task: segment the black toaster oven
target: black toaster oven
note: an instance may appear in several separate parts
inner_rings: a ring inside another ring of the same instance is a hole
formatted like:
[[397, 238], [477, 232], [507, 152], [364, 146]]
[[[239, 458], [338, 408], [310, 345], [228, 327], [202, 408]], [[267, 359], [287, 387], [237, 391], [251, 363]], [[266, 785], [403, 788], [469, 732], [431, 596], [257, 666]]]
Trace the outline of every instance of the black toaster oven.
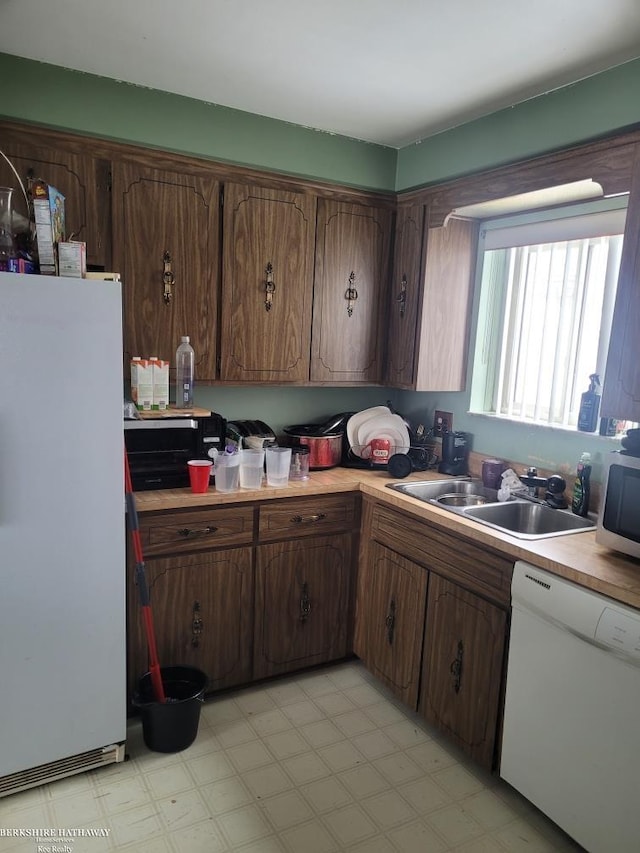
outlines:
[[226, 428], [226, 422], [220, 414], [212, 413], [204, 417], [166, 417], [124, 421], [124, 434], [133, 490], [138, 491], [157, 489], [182, 488], [190, 485], [187, 464], [188, 460], [210, 458], [210, 451], [224, 449]]

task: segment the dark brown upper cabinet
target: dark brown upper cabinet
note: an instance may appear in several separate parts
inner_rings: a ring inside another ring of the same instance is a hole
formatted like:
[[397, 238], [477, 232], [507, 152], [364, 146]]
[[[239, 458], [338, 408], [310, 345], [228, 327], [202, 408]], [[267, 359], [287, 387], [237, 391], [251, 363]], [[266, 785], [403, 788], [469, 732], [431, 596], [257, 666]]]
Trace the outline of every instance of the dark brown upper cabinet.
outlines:
[[382, 380], [389, 268], [389, 257], [392, 210], [322, 199], [318, 203], [317, 234], [310, 379], [314, 382], [329, 384], [352, 383], [377, 383]]
[[134, 160], [115, 163], [113, 169], [113, 220], [115, 268], [121, 272], [123, 284], [124, 338], [125, 357], [155, 355], [175, 366], [175, 355], [181, 336], [188, 335], [195, 352], [195, 380], [215, 379], [219, 250], [219, 183], [204, 175], [156, 169]]
[[309, 354], [313, 292], [313, 266], [315, 235], [316, 200], [313, 196], [250, 185], [227, 184], [224, 189], [223, 242], [223, 262], [221, 304], [221, 361], [220, 376], [221, 380], [288, 382], [307, 381], [309, 376]]

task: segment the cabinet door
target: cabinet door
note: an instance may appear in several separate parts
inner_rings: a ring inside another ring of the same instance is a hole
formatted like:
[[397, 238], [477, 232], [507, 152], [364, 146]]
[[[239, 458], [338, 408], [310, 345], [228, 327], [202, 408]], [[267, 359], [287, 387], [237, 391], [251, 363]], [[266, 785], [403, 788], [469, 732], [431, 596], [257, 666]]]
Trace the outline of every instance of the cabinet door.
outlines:
[[391, 211], [321, 199], [318, 203], [318, 212], [312, 345], [311, 377], [313, 381], [336, 383], [379, 382], [382, 376], [383, 345], [388, 276], [390, 232], [392, 216]]
[[387, 356], [385, 362], [385, 382], [393, 386], [412, 388], [414, 381], [414, 363], [417, 343], [416, 338], [419, 312], [422, 302], [423, 269], [421, 264], [425, 213], [422, 205], [399, 206], [397, 213], [395, 233], [393, 267], [390, 296]]
[[334, 536], [260, 545], [257, 549], [256, 578], [254, 676], [258, 678], [298, 669], [346, 656], [352, 544], [351, 533]]
[[[146, 569], [157, 641], [160, 666], [183, 665], [196, 667], [207, 674], [209, 692], [247, 682], [251, 679], [252, 595], [252, 548], [243, 548], [149, 560]], [[148, 670], [146, 640], [142, 625], [135, 583], [129, 582], [129, 689], [134, 690], [140, 676]]]
[[[87, 263], [90, 268], [111, 269], [111, 229], [110, 220], [109, 163], [92, 157], [88, 146], [86, 155], [67, 152], [53, 147], [39, 147], [10, 133], [6, 139], [3, 133], [2, 148], [20, 175], [24, 185], [28, 189], [29, 180], [41, 178], [59, 190], [65, 196], [65, 229], [67, 237], [87, 242]], [[4, 160], [0, 159], [0, 185], [15, 187], [12, 203], [17, 214], [27, 217], [26, 203], [14, 174]]]
[[424, 288], [418, 332], [418, 351], [415, 390], [426, 391], [465, 391], [470, 321], [477, 245], [478, 223], [452, 219], [445, 226], [429, 229], [426, 240], [424, 270]]
[[386, 684], [407, 704], [415, 709], [417, 702], [425, 611], [425, 603], [428, 573], [424, 569], [376, 542], [372, 542], [364, 550], [364, 557], [359, 568], [354, 645], [354, 651], [364, 662], [369, 670]]
[[[113, 200], [114, 254], [116, 267], [122, 274], [124, 301], [124, 357], [157, 355], [175, 368], [175, 351], [182, 335], [189, 335], [195, 351], [195, 380], [210, 380], [215, 378], [217, 288], [219, 256], [219, 185], [208, 178], [151, 169], [132, 161], [113, 164]], [[165, 297], [165, 276], [174, 279]]]
[[640, 144], [636, 149], [617, 289], [601, 404], [601, 416], [640, 422], [640, 360], [637, 355], [640, 345]]
[[224, 199], [221, 376], [225, 380], [281, 381], [307, 381], [309, 377], [309, 350], [311, 323], [316, 204], [315, 198], [297, 193], [265, 189], [260, 187], [225, 184]]
[[475, 595], [432, 573], [430, 579], [424, 649], [420, 710], [427, 720], [444, 732], [474, 759], [489, 769], [493, 766], [502, 678], [507, 619], [506, 613]]

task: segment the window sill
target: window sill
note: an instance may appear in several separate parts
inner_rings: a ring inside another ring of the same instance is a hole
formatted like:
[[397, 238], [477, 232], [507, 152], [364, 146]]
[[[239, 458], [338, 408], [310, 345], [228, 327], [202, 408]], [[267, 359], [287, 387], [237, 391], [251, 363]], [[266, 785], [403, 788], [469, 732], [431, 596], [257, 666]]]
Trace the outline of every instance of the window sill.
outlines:
[[559, 425], [552, 425], [538, 422], [522, 420], [485, 412], [468, 411], [467, 415], [476, 418], [480, 418], [489, 422], [498, 422], [507, 424], [522, 428], [538, 430], [554, 433], [560, 433], [567, 436], [584, 437], [591, 439], [596, 439], [604, 443], [610, 447], [617, 448], [625, 434], [626, 430], [616, 436], [603, 436], [596, 432], [587, 432], [579, 431], [576, 427]]

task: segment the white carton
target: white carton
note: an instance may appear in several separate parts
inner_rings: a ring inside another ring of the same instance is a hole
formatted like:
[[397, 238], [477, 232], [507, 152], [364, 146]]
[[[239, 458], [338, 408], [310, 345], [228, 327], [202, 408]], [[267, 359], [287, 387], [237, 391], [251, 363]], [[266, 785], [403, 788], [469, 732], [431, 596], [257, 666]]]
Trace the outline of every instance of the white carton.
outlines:
[[133, 357], [131, 363], [131, 396], [139, 411], [151, 411], [153, 406], [153, 363], [148, 359], [137, 357]]
[[137, 403], [138, 393], [138, 367], [141, 360], [141, 356], [135, 356], [131, 358], [130, 365], [130, 374], [131, 398], [135, 404]]
[[58, 252], [59, 274], [61, 276], [84, 278], [86, 275], [86, 243], [78, 241], [58, 242]]
[[149, 360], [153, 363], [153, 410], [165, 411], [168, 407], [169, 403], [169, 362], [160, 359], [152, 355]]

